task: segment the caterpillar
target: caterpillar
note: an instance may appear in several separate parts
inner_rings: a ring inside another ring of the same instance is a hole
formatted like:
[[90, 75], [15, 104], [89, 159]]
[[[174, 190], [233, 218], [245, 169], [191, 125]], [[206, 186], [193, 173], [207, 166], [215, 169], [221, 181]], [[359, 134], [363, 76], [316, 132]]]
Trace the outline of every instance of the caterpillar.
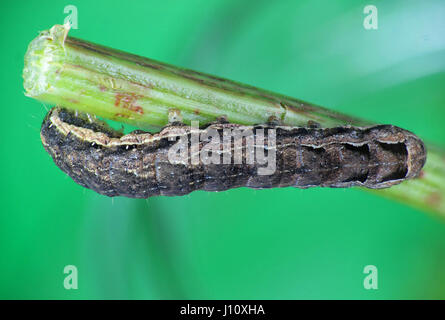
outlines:
[[196, 190], [221, 191], [241, 187], [256, 188], [295, 187], [299, 188], [320, 187], [348, 187], [359, 186], [376, 189], [389, 187], [418, 176], [426, 160], [426, 150], [422, 141], [413, 133], [392, 125], [378, 125], [366, 127], [342, 126], [332, 128], [292, 127], [269, 124], [249, 126], [220, 122], [197, 128], [178, 123], [171, 123], [155, 134], [137, 130], [126, 135], [111, 128], [104, 122], [64, 108], [56, 107], [50, 110], [43, 121], [40, 135], [45, 150], [50, 154], [57, 166], [79, 184], [107, 196], [122, 196], [134, 198], [147, 198], [153, 196], [181, 196]]

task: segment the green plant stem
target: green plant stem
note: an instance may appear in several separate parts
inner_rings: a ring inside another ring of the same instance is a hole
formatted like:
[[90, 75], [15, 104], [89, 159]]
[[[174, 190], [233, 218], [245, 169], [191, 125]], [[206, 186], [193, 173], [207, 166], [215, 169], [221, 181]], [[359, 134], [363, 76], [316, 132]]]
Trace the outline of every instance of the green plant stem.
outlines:
[[[373, 124], [370, 122], [348, 116], [289, 97], [224, 79], [176, 67], [67, 36], [69, 29], [68, 25], [56, 25], [49, 30], [44, 31], [30, 43], [25, 59], [25, 65], [23, 75], [26, 95], [45, 102], [94, 114], [109, 119], [138, 126], [142, 128], [163, 126], [168, 123], [169, 110], [179, 111], [184, 123], [196, 121], [203, 125], [223, 115], [230, 122], [244, 124], [266, 123], [272, 116], [278, 119], [285, 125], [296, 126], [306, 126], [309, 121], [315, 121], [325, 127], [330, 127], [348, 124], [360, 126]], [[445, 218], [445, 151], [428, 145], [428, 159], [421, 178], [384, 190], [377, 190], [373, 192], [440, 215]]]
[[168, 123], [168, 110], [179, 109], [184, 122], [189, 123], [193, 120], [198, 120], [201, 124], [205, 124], [221, 116], [225, 116], [230, 122], [245, 124], [264, 123], [273, 115], [288, 125], [306, 125], [309, 120], [331, 126], [340, 125], [346, 122], [359, 122], [360, 120], [344, 116], [329, 110], [311, 105], [301, 101], [230, 81], [179, 68], [70, 37], [67, 37], [68, 26], [56, 25], [48, 31], [44, 31], [30, 44], [25, 57], [24, 84], [26, 95], [46, 102], [95, 114], [113, 120], [143, 127], [147, 125], [161, 127]]

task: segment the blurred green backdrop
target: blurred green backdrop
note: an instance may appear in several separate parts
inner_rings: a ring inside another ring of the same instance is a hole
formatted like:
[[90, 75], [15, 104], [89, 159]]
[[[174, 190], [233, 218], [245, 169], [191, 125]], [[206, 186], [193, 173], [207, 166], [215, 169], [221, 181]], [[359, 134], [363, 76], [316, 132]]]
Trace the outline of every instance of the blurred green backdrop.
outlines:
[[[64, 6], [71, 4], [78, 8], [78, 29], [70, 31], [73, 36], [173, 64], [225, 77], [289, 95], [343, 112], [376, 121], [395, 124], [413, 131], [428, 140], [444, 146], [445, 64], [445, 2], [441, 0], [345, 1], [239, 1], [235, 0], [86, 1], [2, 1], [0, 25], [2, 44], [1, 90], [3, 98], [1, 129], [0, 290], [0, 298], [77, 299], [81, 298], [192, 299], [248, 299], [341, 298], [364, 299], [445, 298], [445, 222], [425, 213], [359, 190], [322, 189], [300, 190], [293, 188], [255, 191], [243, 188], [220, 193], [196, 192], [184, 197], [137, 200], [103, 197], [76, 184], [56, 167], [41, 145], [38, 131], [46, 111], [44, 105], [23, 95], [22, 77], [23, 59], [28, 43], [41, 31], [65, 20]], [[364, 290], [363, 267], [374, 264], [379, 270], [379, 290]], [[64, 290], [64, 265], [76, 265], [79, 272], [79, 290]], [[378, 7], [378, 30], [365, 30], [363, 9], [368, 3]]]

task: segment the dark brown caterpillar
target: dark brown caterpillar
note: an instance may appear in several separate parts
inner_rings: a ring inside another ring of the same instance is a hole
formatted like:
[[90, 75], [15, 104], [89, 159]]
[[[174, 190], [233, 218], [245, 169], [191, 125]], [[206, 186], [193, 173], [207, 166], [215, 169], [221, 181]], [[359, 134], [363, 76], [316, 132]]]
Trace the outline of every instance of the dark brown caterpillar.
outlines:
[[[182, 163], [172, 163], [168, 153], [180, 140], [188, 141], [183, 146], [192, 149], [193, 132], [191, 128], [183, 125], [169, 125], [156, 135], [138, 131], [125, 135], [115, 131], [102, 122], [65, 109], [53, 108], [46, 116], [41, 129], [41, 140], [46, 150], [61, 169], [81, 185], [104, 195], [143, 198], [159, 195], [173, 196], [184, 195], [196, 190], [219, 191], [240, 187], [259, 188], [285, 187], [289, 186], [304, 188], [316, 186], [329, 187], [341, 187], [362, 186], [370, 188], [385, 188], [418, 176], [426, 160], [426, 150], [421, 140], [410, 132], [391, 125], [380, 125], [368, 127], [305, 128], [267, 125], [247, 126], [217, 122], [194, 132], [201, 137], [215, 132], [222, 137], [224, 130], [256, 131], [264, 128], [264, 145], [255, 144], [255, 149], [249, 149], [248, 139], [241, 139], [241, 144], [236, 144], [233, 139], [226, 141], [225, 150], [222, 143], [217, 144], [217, 151], [206, 153], [221, 163], [204, 164], [202, 159], [194, 163], [192, 157], [206, 148], [207, 141], [198, 142], [196, 153], [191, 149]], [[268, 174], [259, 175], [259, 169], [266, 164], [251, 163], [248, 153], [253, 151], [275, 156], [275, 170]], [[233, 156], [230, 163], [222, 161], [224, 155], [242, 150], [241, 162], [235, 163]]]

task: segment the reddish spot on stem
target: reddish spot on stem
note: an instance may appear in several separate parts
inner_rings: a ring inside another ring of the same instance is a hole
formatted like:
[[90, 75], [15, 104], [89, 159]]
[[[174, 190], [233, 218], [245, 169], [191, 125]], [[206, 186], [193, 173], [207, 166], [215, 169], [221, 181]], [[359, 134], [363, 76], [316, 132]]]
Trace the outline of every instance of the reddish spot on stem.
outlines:
[[119, 106], [120, 102], [122, 98], [122, 95], [118, 93], [116, 93], [115, 96], [115, 102], [114, 104], [116, 107]]
[[118, 118], [129, 118], [129, 115], [121, 113], [118, 113], [114, 115]]
[[426, 200], [428, 204], [434, 207], [440, 206], [439, 205], [442, 201], [442, 196], [437, 192], [433, 192], [428, 196]]
[[139, 114], [144, 114], [144, 111], [142, 107], [135, 104], [138, 98], [142, 97], [141, 95], [137, 95], [133, 93], [116, 93], [115, 96], [115, 101], [114, 105], [117, 107], [121, 107]]
[[106, 87], [102, 85], [99, 86], [100, 91], [104, 92], [106, 89]]
[[199, 115], [200, 114], [200, 110], [198, 109], [194, 109], [193, 113], [194, 111], [194, 114]]
[[420, 179], [424, 178], [425, 174], [426, 173], [422, 170], [419, 174], [418, 178]]

